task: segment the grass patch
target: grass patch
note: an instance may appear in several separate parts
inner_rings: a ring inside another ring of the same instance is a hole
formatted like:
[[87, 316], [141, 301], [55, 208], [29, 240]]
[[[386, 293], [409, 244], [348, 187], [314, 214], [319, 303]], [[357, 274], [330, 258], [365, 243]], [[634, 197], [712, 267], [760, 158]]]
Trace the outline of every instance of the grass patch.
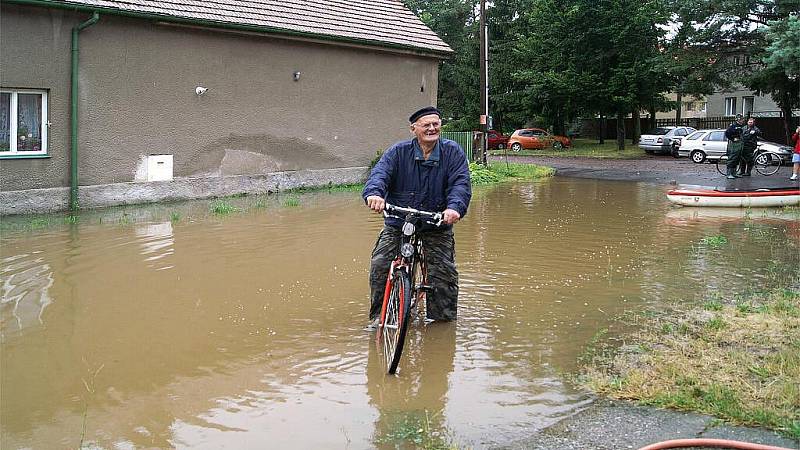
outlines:
[[525, 164], [498, 162], [491, 162], [488, 167], [474, 163], [470, 163], [469, 167], [472, 184], [475, 185], [490, 184], [504, 181], [521, 180], [532, 180], [551, 176], [556, 172], [551, 168], [530, 164]]
[[748, 299], [746, 308], [736, 304], [723, 304], [713, 301], [689, 310], [673, 310], [639, 321], [641, 329], [624, 338], [630, 344], [616, 349], [609, 343], [601, 352], [594, 343], [583, 360], [579, 380], [586, 387], [600, 394], [622, 399], [636, 400], [643, 404], [710, 414], [736, 424], [764, 426], [796, 439], [800, 438], [800, 357], [800, 292], [788, 289], [775, 289], [753, 295]]
[[707, 236], [701, 239], [700, 243], [711, 248], [719, 248], [724, 246], [728, 244], [728, 239], [723, 235], [717, 235], [713, 236]]
[[219, 215], [226, 215], [237, 211], [237, 208], [231, 204], [223, 200], [214, 200], [209, 205], [209, 209], [212, 214]]
[[363, 191], [364, 185], [363, 183], [347, 184], [338, 184], [328, 183], [327, 185], [311, 187], [301, 187], [289, 189], [281, 192], [286, 193], [294, 193], [298, 194], [314, 192], [320, 192], [324, 191], [329, 192], [359, 192]]
[[457, 450], [458, 447], [446, 433], [435, 429], [432, 425], [436, 418], [437, 414], [432, 415], [426, 410], [421, 413], [415, 412], [398, 413], [392, 418], [388, 429], [376, 438], [376, 444], [388, 444], [398, 448], [405, 448], [406, 444], [416, 449], [431, 450]]
[[[648, 155], [636, 145], [630, 143], [630, 141], [626, 141], [625, 148], [623, 151], [619, 151], [615, 140], [607, 140], [601, 146], [596, 139], [577, 138], [573, 140], [573, 146], [568, 149], [560, 150], [549, 149], [537, 150], [522, 150], [517, 153], [507, 150], [509, 155], [534, 156], [582, 157], [600, 158], [609, 159], [633, 159], [645, 157]], [[506, 150], [493, 150], [492, 155], [504, 155]]]
[[298, 197], [294, 196], [290, 196], [283, 200], [283, 205], [287, 207], [295, 207], [300, 206], [300, 200]]
[[170, 221], [173, 223], [179, 222], [181, 219], [181, 214], [177, 212], [174, 211], [170, 213]]

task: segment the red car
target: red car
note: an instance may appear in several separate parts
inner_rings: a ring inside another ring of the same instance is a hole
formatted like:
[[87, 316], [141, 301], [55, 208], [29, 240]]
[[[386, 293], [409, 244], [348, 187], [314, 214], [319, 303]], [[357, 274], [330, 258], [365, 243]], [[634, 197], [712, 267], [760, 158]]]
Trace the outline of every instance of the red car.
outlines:
[[508, 140], [508, 144], [513, 151], [517, 152], [523, 149], [539, 149], [552, 148], [558, 150], [571, 147], [571, 142], [569, 138], [564, 136], [553, 135], [543, 129], [537, 128], [524, 129], [516, 130]]
[[507, 147], [508, 143], [509, 137], [496, 130], [488, 130], [488, 149], [503, 149]]

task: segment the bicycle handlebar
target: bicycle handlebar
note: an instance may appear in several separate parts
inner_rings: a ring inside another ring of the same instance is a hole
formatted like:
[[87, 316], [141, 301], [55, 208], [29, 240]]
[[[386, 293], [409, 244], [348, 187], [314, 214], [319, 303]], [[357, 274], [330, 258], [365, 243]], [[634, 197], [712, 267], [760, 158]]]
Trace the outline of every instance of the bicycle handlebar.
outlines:
[[[401, 207], [393, 205], [386, 203], [384, 209], [384, 216], [389, 216], [388, 212], [394, 212], [407, 214], [411, 214], [427, 218], [434, 222], [436, 226], [442, 225], [443, 220], [443, 212], [437, 212], [437, 213], [419, 210], [413, 208], [409, 208]], [[397, 216], [393, 217], [401, 218]]]

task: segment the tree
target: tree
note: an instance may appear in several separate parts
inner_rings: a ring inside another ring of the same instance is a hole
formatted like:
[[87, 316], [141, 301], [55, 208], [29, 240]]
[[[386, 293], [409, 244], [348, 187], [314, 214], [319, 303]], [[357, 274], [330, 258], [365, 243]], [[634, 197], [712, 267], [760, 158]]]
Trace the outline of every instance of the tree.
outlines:
[[[738, 84], [761, 94], [769, 94], [782, 111], [784, 126], [788, 132], [792, 122], [792, 109], [800, 107], [798, 92], [798, 75], [792, 71], [796, 69], [798, 52], [797, 15], [800, 11], [800, 0], [672, 0], [672, 11], [686, 31], [685, 50], [695, 63], [686, 65], [703, 74], [695, 78], [719, 88], [726, 88]], [[750, 64], [740, 64], [749, 60]]]
[[479, 44], [478, 33], [479, 29], [475, 12], [476, 0], [404, 0], [404, 4], [454, 50], [453, 56], [442, 63], [439, 74], [438, 105], [445, 117], [455, 122], [457, 128], [470, 129], [477, 126], [479, 111]]

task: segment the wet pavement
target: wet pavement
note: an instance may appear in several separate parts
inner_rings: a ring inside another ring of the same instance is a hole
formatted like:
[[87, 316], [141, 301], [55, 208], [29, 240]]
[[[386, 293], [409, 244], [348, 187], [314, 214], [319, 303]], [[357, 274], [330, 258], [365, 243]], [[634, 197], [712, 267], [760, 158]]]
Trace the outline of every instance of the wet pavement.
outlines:
[[[714, 187], [725, 190], [744, 190], [764, 188], [778, 188], [791, 187], [800, 188], [800, 181], [790, 181], [791, 165], [784, 165], [774, 174], [770, 176], [761, 175], [754, 171], [751, 176], [728, 180], [716, 170], [715, 164], [711, 163], [696, 164], [685, 158], [676, 159], [670, 156], [650, 156], [637, 159], [600, 159], [596, 158], [543, 156], [538, 157], [524, 156], [509, 156], [509, 162], [522, 162], [543, 165], [555, 168], [558, 176], [619, 181], [634, 181], [651, 183], [666, 186], [677, 184]], [[504, 162], [504, 157], [496, 156], [492, 160]]]
[[800, 441], [787, 438], [769, 430], [751, 427], [739, 427], [720, 424], [718, 420], [711, 416], [638, 406], [620, 401], [599, 400], [578, 413], [525, 439], [511, 445], [497, 448], [507, 450], [584, 450], [588, 449], [601, 450], [636, 449], [660, 442], [677, 439], [707, 438], [732, 440], [792, 449], [800, 449]]

